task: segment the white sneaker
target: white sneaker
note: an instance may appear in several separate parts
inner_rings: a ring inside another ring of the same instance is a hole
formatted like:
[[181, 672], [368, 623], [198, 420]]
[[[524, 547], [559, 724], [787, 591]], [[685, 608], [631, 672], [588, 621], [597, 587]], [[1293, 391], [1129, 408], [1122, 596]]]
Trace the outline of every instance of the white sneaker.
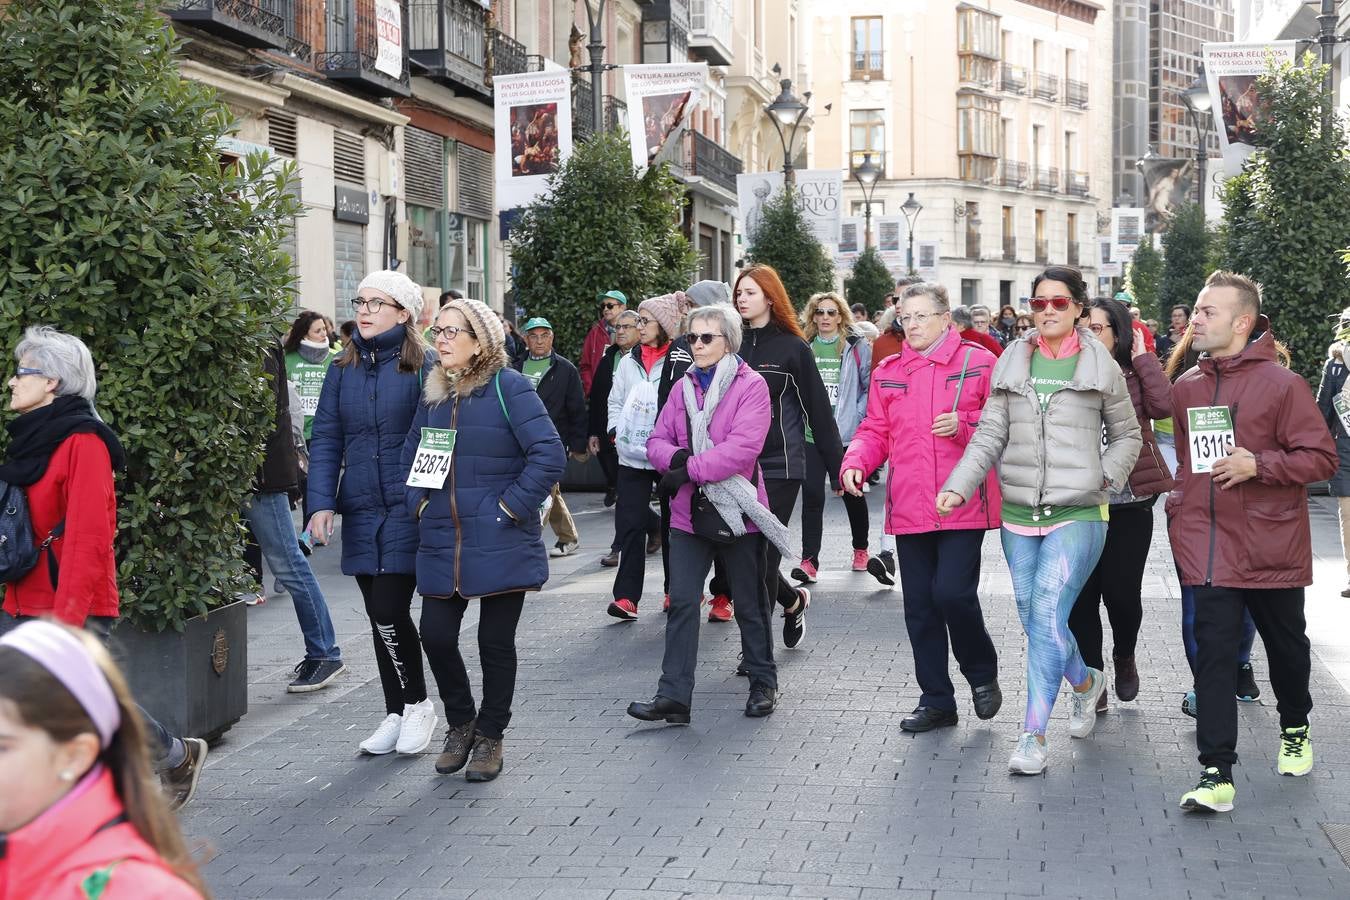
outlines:
[[428, 698], [420, 703], [405, 706], [401, 728], [397, 740], [396, 749], [399, 754], [417, 754], [423, 752], [430, 745], [438, 720], [432, 700]]
[[1048, 765], [1048, 745], [1038, 741], [1035, 734], [1028, 732], [1024, 732], [1019, 740], [1016, 748], [1009, 761], [1009, 772], [1013, 774], [1030, 775], [1041, 774]]
[[1072, 737], [1079, 738], [1089, 737], [1094, 729], [1097, 718], [1097, 701], [1106, 687], [1106, 680], [1103, 672], [1097, 669], [1088, 668], [1092, 683], [1088, 690], [1083, 692], [1071, 691], [1072, 707], [1069, 722], [1069, 731]]
[[383, 755], [394, 751], [399, 738], [402, 720], [402, 716], [396, 713], [392, 713], [387, 715], [372, 735], [359, 744], [359, 748], [361, 752], [372, 755]]
[[861, 489], [863, 493], [870, 493], [870, 485], [868, 481], [864, 478]]
[[561, 541], [557, 541], [554, 546], [549, 551], [549, 556], [555, 558], [565, 557], [577, 551], [578, 542], [574, 541], [567, 542]]

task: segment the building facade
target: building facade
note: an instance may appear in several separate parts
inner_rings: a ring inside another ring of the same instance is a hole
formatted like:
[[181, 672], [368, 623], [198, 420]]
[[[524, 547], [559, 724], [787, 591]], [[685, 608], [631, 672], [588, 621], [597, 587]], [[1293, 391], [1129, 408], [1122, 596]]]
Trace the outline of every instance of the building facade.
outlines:
[[[1234, 0], [1234, 40], [1245, 42], [1260, 42], [1282, 40], [1311, 41], [1319, 32], [1318, 16], [1323, 5], [1319, 2], [1301, 2], [1297, 0]], [[1340, 39], [1333, 49], [1333, 84], [1336, 108], [1343, 118], [1350, 110], [1350, 5], [1350, 0], [1338, 0], [1333, 6], [1337, 14], [1336, 32]], [[1307, 48], [1320, 53], [1318, 46], [1309, 44]]]
[[[1199, 74], [1204, 43], [1231, 41], [1235, 38], [1232, 0], [1152, 0], [1149, 22], [1149, 105], [1148, 142], [1158, 156], [1177, 159], [1195, 157], [1200, 139], [1182, 96]], [[1219, 155], [1219, 144], [1210, 122], [1201, 122], [1208, 156]]]
[[806, 37], [816, 91], [811, 106], [819, 110], [811, 138], [814, 167], [844, 170], [846, 214], [865, 215], [864, 189], [850, 177], [869, 155], [882, 171], [872, 194], [873, 238], [877, 216], [899, 214], [911, 193], [922, 208], [914, 219], [914, 238], [939, 242], [938, 277], [962, 304], [1018, 304], [1036, 273], [1048, 263], [1068, 263], [1083, 268], [1090, 284], [1096, 273], [1096, 238], [1111, 203], [1112, 13], [1096, 3], [1077, 0], [989, 0], [980, 4], [929, 0], [812, 0]]

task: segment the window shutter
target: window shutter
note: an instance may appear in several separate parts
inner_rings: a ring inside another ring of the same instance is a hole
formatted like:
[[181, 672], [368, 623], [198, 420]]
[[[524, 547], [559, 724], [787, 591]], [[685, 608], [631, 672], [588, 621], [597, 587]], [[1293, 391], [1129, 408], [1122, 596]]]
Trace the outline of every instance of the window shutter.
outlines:
[[409, 126], [404, 128], [404, 155], [406, 198], [408, 203], [439, 210], [445, 207], [445, 165], [443, 155], [443, 139], [438, 135]]
[[338, 130], [334, 134], [334, 172], [337, 180], [362, 185], [366, 183], [364, 144], [362, 136]]
[[487, 220], [492, 218], [493, 206], [493, 183], [492, 158], [490, 154], [460, 142], [457, 146], [458, 175], [457, 182], [457, 212]]
[[266, 111], [269, 145], [280, 155], [294, 159], [297, 155], [298, 140], [297, 135], [297, 119], [295, 114], [279, 109], [270, 109]]

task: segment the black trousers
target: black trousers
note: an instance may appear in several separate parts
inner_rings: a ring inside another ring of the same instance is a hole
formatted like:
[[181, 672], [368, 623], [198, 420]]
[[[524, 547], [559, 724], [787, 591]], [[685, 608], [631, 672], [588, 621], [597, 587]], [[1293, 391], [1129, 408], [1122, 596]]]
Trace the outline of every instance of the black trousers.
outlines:
[[[779, 570], [782, 560], [781, 554], [767, 538], [764, 542], [766, 558], [764, 574], [766, 593], [771, 603], [776, 603], [786, 609], [792, 607], [798, 599], [797, 589], [789, 583]], [[785, 526], [789, 523], [796, 501], [801, 482], [790, 479], [773, 479], [765, 478], [764, 483], [770, 510]], [[710, 584], [710, 589], [714, 595], [724, 595], [734, 600], [735, 596], [722, 563], [719, 559], [714, 566], [714, 574]]]
[[1266, 648], [1271, 686], [1275, 694], [1282, 729], [1306, 725], [1313, 705], [1309, 691], [1310, 665], [1310, 643], [1306, 633], [1304, 589], [1250, 589], [1195, 586], [1195, 635], [1197, 646], [1195, 683], [1198, 711], [1196, 738], [1201, 766], [1216, 766], [1226, 774], [1237, 761], [1236, 747], [1238, 732], [1236, 703], [1237, 653], [1242, 634], [1244, 608], [1249, 611]]
[[416, 586], [416, 576], [402, 574], [356, 575], [371, 626], [377, 664], [387, 712], [402, 714], [405, 705], [420, 703], [427, 698], [422, 651], [417, 630], [411, 616], [411, 602]]
[[903, 596], [905, 622], [915, 661], [916, 676], [921, 690], [919, 705], [945, 710], [956, 710], [955, 690], [948, 671], [948, 646], [956, 657], [960, 671], [971, 686], [981, 686], [997, 680], [997, 652], [984, 622], [978, 595], [983, 530], [954, 530], [895, 536], [897, 560]]
[[477, 718], [476, 731], [486, 737], [500, 739], [509, 723], [517, 671], [516, 631], [523, 608], [525, 592], [519, 591], [485, 597], [478, 601], [480, 612], [477, 637], [482, 675], [482, 705], [476, 709], [468, 676], [459, 647], [460, 629], [469, 601], [458, 594], [448, 597], [424, 597], [421, 620], [422, 641], [445, 711], [447, 724], [453, 727]]
[[[613, 596], [615, 600], [626, 598], [639, 605], [643, 592], [646, 561], [646, 542], [651, 520], [649, 503], [652, 491], [661, 476], [657, 472], [620, 465], [617, 478], [616, 537], [619, 544], [620, 560], [614, 581]], [[660, 529], [662, 537], [663, 593], [669, 593], [669, 538], [670, 514], [668, 497], [660, 500]]]
[[[826, 480], [828, 476], [823, 458], [816, 444], [808, 442], [806, 446], [806, 477], [802, 487], [803, 506], [802, 523], [802, 557], [811, 561], [813, 565], [819, 567], [819, 554], [822, 542], [823, 518], [826, 500]], [[849, 520], [853, 549], [864, 550], [869, 546], [869, 516], [866, 498], [845, 493], [842, 498]]]
[[600, 437], [600, 447], [597, 458], [605, 476], [607, 485], [611, 490], [616, 488], [619, 463], [616, 450], [606, 437]]
[[1113, 506], [1110, 510], [1107, 535], [1101, 557], [1079, 595], [1070, 613], [1068, 623], [1086, 665], [1100, 670], [1104, 668], [1102, 626], [1098, 606], [1105, 605], [1111, 626], [1114, 658], [1134, 657], [1143, 614], [1141, 597], [1142, 579], [1150, 547], [1153, 528], [1153, 510], [1151, 506], [1139, 507]]
[[734, 611], [741, 637], [743, 661], [752, 683], [777, 688], [776, 668], [774, 664], [770, 605], [767, 598], [762, 570], [765, 559], [763, 549], [767, 542], [759, 533], [749, 533], [728, 544], [717, 544], [675, 529], [670, 536], [672, 546], [671, 609], [666, 625], [664, 657], [657, 695], [688, 705], [691, 704], [696, 672], [703, 586], [714, 558], [723, 563], [736, 599]]

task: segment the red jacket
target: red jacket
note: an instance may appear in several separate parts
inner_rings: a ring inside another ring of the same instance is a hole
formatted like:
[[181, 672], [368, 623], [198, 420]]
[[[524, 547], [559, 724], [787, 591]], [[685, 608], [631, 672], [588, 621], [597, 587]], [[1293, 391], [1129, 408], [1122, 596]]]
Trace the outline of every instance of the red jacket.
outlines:
[[[1268, 320], [1259, 318], [1258, 337], [1236, 356], [1219, 358], [1202, 356], [1197, 366], [1178, 379], [1171, 391], [1178, 463], [1178, 485], [1166, 501], [1171, 542], [1182, 585], [1269, 589], [1303, 587], [1312, 584], [1312, 555], [1306, 485], [1329, 478], [1337, 470], [1338, 454], [1326, 423], [1305, 380], [1278, 364]], [[1227, 406], [1233, 421], [1235, 444], [1256, 454], [1256, 477], [1226, 490], [1212, 484], [1210, 474], [1191, 473], [1188, 408]]]
[[873, 372], [884, 359], [902, 352], [905, 347], [903, 332], [892, 328], [886, 328], [872, 345], [872, 359], [871, 368]]
[[607, 348], [611, 342], [610, 335], [603, 319], [594, 324], [585, 337], [578, 369], [582, 382], [584, 395], [589, 396], [595, 374]]
[[0, 860], [0, 900], [82, 900], [89, 895], [80, 889], [83, 882], [97, 872], [110, 874], [100, 900], [190, 900], [201, 895], [176, 875], [129, 822], [108, 825], [124, 813], [123, 801], [117, 796], [111, 773], [102, 769], [88, 784], [82, 782], [68, 795], [33, 821], [6, 836]]
[[991, 352], [996, 358], [1002, 355], [1003, 348], [993, 336], [981, 333], [972, 328], [960, 331], [960, 336], [962, 340], [975, 342]]
[[5, 586], [4, 610], [12, 615], [34, 616], [51, 614], [66, 624], [82, 628], [87, 616], [119, 616], [119, 601], [113, 543], [116, 531], [116, 503], [110, 454], [103, 440], [94, 433], [75, 433], [62, 442], [53, 453], [44, 476], [26, 490], [35, 537], [40, 542], [64, 518], [65, 530], [49, 547], [60, 566], [58, 589], [52, 590], [46, 557], [40, 558], [36, 567], [20, 580]]
[[1141, 334], [1147, 351], [1151, 353], [1156, 353], [1156, 345], [1154, 337], [1150, 329], [1139, 320], [1132, 320], [1132, 329]]

